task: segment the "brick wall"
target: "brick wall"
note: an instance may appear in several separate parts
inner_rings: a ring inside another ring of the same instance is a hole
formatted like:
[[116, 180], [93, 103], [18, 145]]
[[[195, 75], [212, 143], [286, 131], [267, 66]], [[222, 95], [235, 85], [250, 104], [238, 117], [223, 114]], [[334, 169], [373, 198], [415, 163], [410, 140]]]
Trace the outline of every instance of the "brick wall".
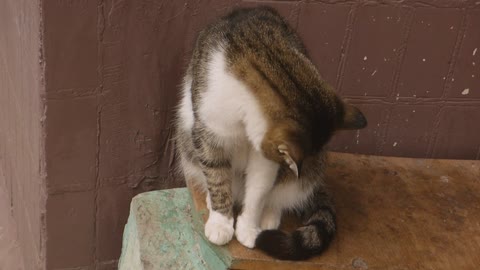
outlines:
[[[58, 38], [47, 44], [46, 58], [53, 65], [47, 71], [47, 89], [50, 112], [61, 116], [51, 119], [56, 130], [67, 127], [67, 132], [52, 138], [52, 153], [69, 153], [74, 149], [79, 152], [66, 157], [54, 154], [50, 160], [55, 172], [50, 181], [51, 207], [59, 212], [52, 212], [51, 228], [71, 227], [79, 233], [52, 232], [49, 242], [52, 267], [72, 267], [95, 262], [100, 268], [114, 265], [120, 251], [121, 235], [126, 217], [130, 196], [145, 190], [178, 186], [172, 174], [173, 146], [170, 140], [172, 132], [170, 123], [177, 100], [178, 87], [197, 32], [209, 22], [234, 6], [270, 5], [278, 9], [300, 33], [322, 75], [346, 98], [364, 111], [369, 121], [369, 127], [359, 132], [342, 132], [330, 145], [333, 150], [371, 154], [422, 157], [479, 159], [480, 129], [474, 125], [480, 121], [480, 53], [473, 55], [475, 48], [480, 48], [480, 6], [471, 1], [390, 2], [362, 1], [186, 1], [79, 1], [77, 5], [46, 1], [46, 33]], [[87, 205], [78, 209], [77, 219], [82, 218], [81, 224], [73, 220], [59, 220], [52, 218], [69, 207]], [[83, 256], [62, 253], [65, 241], [77, 241], [76, 251]], [[67, 170], [76, 177], [64, 177]], [[60, 137], [68, 143], [59, 144]], [[62, 259], [53, 254], [63, 254]]]
[[480, 121], [480, 7], [479, 1], [404, 1], [400, 3], [393, 1], [244, 1], [239, 5], [250, 6], [268, 4], [277, 8], [299, 32], [322, 76], [347, 100], [361, 108], [369, 122], [368, 128], [357, 132], [342, 132], [330, 143], [330, 149], [336, 151], [381, 155], [430, 158], [480, 159], [480, 130], [477, 126]]
[[[46, 183], [37, 178], [39, 185], [20, 185], [22, 189], [41, 189], [44, 184], [47, 190], [46, 215], [44, 221], [38, 212], [32, 212], [37, 219], [33, 236], [40, 249], [46, 242], [47, 269], [114, 269], [120, 252], [121, 238], [131, 197], [141, 191], [184, 185], [173, 174], [173, 151], [171, 122], [177, 99], [178, 87], [198, 30], [233, 6], [271, 5], [280, 11], [299, 32], [320, 72], [345, 98], [362, 108], [369, 121], [369, 127], [359, 132], [342, 132], [331, 142], [330, 149], [359, 153], [419, 157], [480, 159], [480, 151], [480, 48], [480, 2], [444, 0], [402, 1], [243, 1], [236, 0], [180, 1], [143, 0], [139, 1], [80, 0], [76, 1], [40, 1], [42, 22], [38, 26], [44, 44], [29, 43], [30, 54], [22, 54], [24, 61], [17, 61], [6, 53], [0, 54], [18, 74], [33, 67], [40, 69], [44, 64], [45, 90], [20, 84], [24, 77], [14, 77], [15, 83], [1, 83], [3, 96], [17, 96], [46, 105], [45, 125], [40, 125], [43, 109], [29, 113], [9, 101], [0, 109], [15, 117], [0, 116], [2, 126], [14, 127], [25, 136], [23, 147], [37, 147], [36, 138], [45, 133], [45, 145]], [[38, 157], [41, 151], [24, 149], [24, 158], [15, 159], [15, 146], [1, 146], [3, 167], [18, 166], [29, 152]], [[9, 46], [11, 53], [19, 50], [6, 39], [0, 39], [2, 47]], [[18, 174], [30, 172], [38, 177], [35, 162], [30, 160], [29, 169]], [[29, 123], [35, 132], [26, 134], [25, 127], [16, 123]], [[16, 29], [15, 23], [1, 24], [0, 28]], [[1, 133], [2, 143], [9, 138], [9, 133]], [[40, 237], [40, 230], [46, 224], [47, 234]], [[13, 180], [29, 176], [10, 174]], [[34, 247], [24, 247], [27, 252]]]

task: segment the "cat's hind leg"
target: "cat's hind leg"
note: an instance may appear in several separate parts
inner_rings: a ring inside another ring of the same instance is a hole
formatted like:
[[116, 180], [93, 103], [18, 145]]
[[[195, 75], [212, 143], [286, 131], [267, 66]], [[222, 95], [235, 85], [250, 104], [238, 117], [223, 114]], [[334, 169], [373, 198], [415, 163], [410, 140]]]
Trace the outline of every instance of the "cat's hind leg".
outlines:
[[267, 205], [264, 209], [262, 215], [260, 223], [260, 226], [261, 230], [273, 230], [278, 229], [279, 226], [281, 222], [282, 213], [282, 209], [280, 209], [276, 207]]

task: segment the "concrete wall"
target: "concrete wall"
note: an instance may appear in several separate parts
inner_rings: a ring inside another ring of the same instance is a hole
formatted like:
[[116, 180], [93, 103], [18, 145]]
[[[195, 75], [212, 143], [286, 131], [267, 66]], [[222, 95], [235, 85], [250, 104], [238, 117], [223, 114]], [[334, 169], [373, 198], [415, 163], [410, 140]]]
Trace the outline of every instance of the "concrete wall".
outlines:
[[[45, 255], [44, 237], [45, 190], [44, 158], [43, 145], [44, 136], [43, 129], [44, 109], [42, 99], [44, 92], [42, 73], [41, 35], [40, 28], [41, 15], [39, 2], [27, 0], [1, 0], [0, 6], [0, 136], [0, 194], [8, 193], [9, 206], [11, 213], [2, 213], [0, 219], [15, 219], [11, 223], [16, 223], [18, 236], [17, 242], [23, 249], [23, 257], [26, 269], [42, 269]], [[9, 232], [8, 228], [3, 233]]]
[[[120, 252], [121, 236], [128, 212], [129, 199], [139, 192], [182, 185], [181, 179], [175, 180], [171, 122], [181, 76], [187, 62], [197, 31], [233, 6], [251, 6], [260, 3], [271, 5], [278, 9], [300, 33], [321, 73], [343, 96], [363, 109], [369, 121], [369, 127], [359, 132], [342, 132], [329, 147], [334, 150], [373, 154], [421, 157], [480, 159], [480, 129], [476, 127], [480, 117], [480, 17], [480, 5], [474, 1], [431, 0], [427, 1], [219, 1], [146, 1], [81, 0], [43, 1], [37, 5], [29, 2], [8, 0], [0, 5], [0, 26], [8, 34], [0, 36], [1, 58], [7, 65], [1, 65], [1, 163], [14, 205], [30, 207], [18, 210], [17, 219], [35, 221], [21, 222], [21, 230], [35, 245], [24, 247], [27, 257], [41, 258], [44, 251], [47, 269], [114, 269]], [[47, 181], [42, 183], [42, 164], [46, 164]], [[42, 205], [42, 187], [46, 188], [48, 200]], [[41, 235], [43, 221], [46, 225], [47, 235]], [[45, 86], [41, 87], [41, 75], [45, 76]], [[45, 206], [47, 210], [43, 220], [41, 214]], [[47, 107], [45, 118], [42, 103]], [[43, 33], [43, 44], [38, 41]]]

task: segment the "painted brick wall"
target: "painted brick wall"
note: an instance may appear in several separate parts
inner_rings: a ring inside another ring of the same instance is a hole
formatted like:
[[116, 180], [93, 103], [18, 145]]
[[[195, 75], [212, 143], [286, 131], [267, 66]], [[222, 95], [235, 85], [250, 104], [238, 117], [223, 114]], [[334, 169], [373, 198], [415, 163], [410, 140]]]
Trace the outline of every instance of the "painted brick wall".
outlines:
[[253, 6], [260, 3], [274, 6], [295, 26], [305, 43], [322, 76], [347, 100], [361, 108], [369, 121], [369, 128], [356, 132], [341, 132], [332, 141], [329, 148], [335, 151], [410, 157], [472, 159], [480, 159], [480, 129], [476, 123], [480, 123], [480, 31], [480, 1], [405, 1], [401, 3], [365, 1], [246, 1], [239, 5]]
[[[173, 151], [171, 121], [177, 100], [178, 86], [197, 32], [210, 21], [235, 6], [271, 5], [278, 9], [300, 33], [321, 73], [343, 96], [363, 109], [369, 121], [369, 127], [359, 132], [342, 132], [331, 144], [332, 150], [385, 155], [478, 159], [480, 147], [480, 129], [474, 125], [480, 120], [480, 69], [474, 62], [480, 62], [480, 52], [474, 55], [475, 48], [480, 48], [479, 16], [480, 6], [470, 1], [391, 2], [359, 1], [185, 1], [44, 1], [45, 27], [46, 38], [48, 125], [47, 151], [49, 168], [49, 217], [48, 264], [52, 269], [94, 265], [99, 269], [113, 269], [120, 251], [121, 237], [131, 196], [145, 190], [178, 186], [172, 173]], [[67, 242], [75, 242], [75, 254], [64, 248]], [[55, 219], [65, 211], [71, 215], [69, 219]]]
[[[114, 269], [120, 252], [122, 234], [131, 197], [142, 191], [184, 185], [173, 173], [173, 151], [171, 122], [177, 99], [178, 87], [197, 32], [209, 22], [234, 6], [270, 5], [279, 10], [298, 31], [304, 40], [321, 74], [347, 99], [362, 108], [369, 120], [369, 127], [359, 132], [342, 132], [331, 142], [330, 149], [359, 153], [419, 157], [480, 159], [480, 34], [480, 2], [444, 0], [406, 1], [242, 1], [238, 0], [174, 1], [146, 0], [133, 1], [112, 0], [40, 1], [43, 21], [38, 25], [44, 44], [24, 43], [31, 51], [19, 62], [6, 53], [0, 54], [17, 72], [44, 64], [45, 94], [40, 90], [15, 90], [17, 85], [24, 89], [30, 86], [21, 84], [22, 78], [15, 78], [15, 83], [2, 83], [2, 94], [46, 104], [46, 117], [40, 122], [42, 111], [25, 112], [9, 101], [1, 111], [15, 112], [16, 118], [2, 117], [2, 127], [14, 127], [18, 130], [34, 130], [22, 141], [34, 143], [27, 146], [36, 149], [38, 137], [45, 131], [45, 155], [47, 182], [41, 182], [47, 187], [46, 218], [42, 220], [37, 210], [30, 210], [38, 223], [32, 236], [39, 249], [46, 242], [46, 269]], [[11, 159], [17, 148], [0, 145], [0, 150], [18, 165], [22, 160]], [[18, 173], [37, 175], [35, 160], [29, 160], [29, 169]], [[41, 151], [20, 148], [24, 155], [39, 156]], [[9, 46], [10, 51], [17, 52], [16, 46], [1, 38], [2, 46]], [[40, 236], [41, 225], [46, 223], [47, 235]], [[29, 185], [21, 189], [41, 189], [41, 185]], [[5, 142], [11, 133], [0, 133]], [[2, 167], [14, 166], [2, 160]], [[12, 174], [13, 179], [29, 177]], [[16, 126], [27, 122], [27, 128]], [[31, 203], [35, 198], [24, 198]], [[15, 23], [7, 27], [15, 29]]]

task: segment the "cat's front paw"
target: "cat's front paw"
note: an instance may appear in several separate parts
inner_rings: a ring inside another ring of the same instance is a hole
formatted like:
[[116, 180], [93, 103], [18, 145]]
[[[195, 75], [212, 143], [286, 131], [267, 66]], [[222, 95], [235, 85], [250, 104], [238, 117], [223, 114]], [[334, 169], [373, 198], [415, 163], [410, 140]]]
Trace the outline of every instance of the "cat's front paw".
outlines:
[[237, 222], [235, 232], [236, 237], [239, 242], [246, 247], [250, 248], [254, 248], [255, 244], [255, 241], [258, 235], [261, 231], [262, 230], [253, 224], [247, 219], [242, 216], [240, 216], [237, 220]]
[[210, 211], [209, 217], [205, 225], [205, 234], [208, 240], [213, 243], [217, 245], [223, 245], [229, 242], [232, 238], [234, 233], [234, 229], [233, 224], [234, 222], [233, 217], [229, 218], [219, 213], [214, 211]]

